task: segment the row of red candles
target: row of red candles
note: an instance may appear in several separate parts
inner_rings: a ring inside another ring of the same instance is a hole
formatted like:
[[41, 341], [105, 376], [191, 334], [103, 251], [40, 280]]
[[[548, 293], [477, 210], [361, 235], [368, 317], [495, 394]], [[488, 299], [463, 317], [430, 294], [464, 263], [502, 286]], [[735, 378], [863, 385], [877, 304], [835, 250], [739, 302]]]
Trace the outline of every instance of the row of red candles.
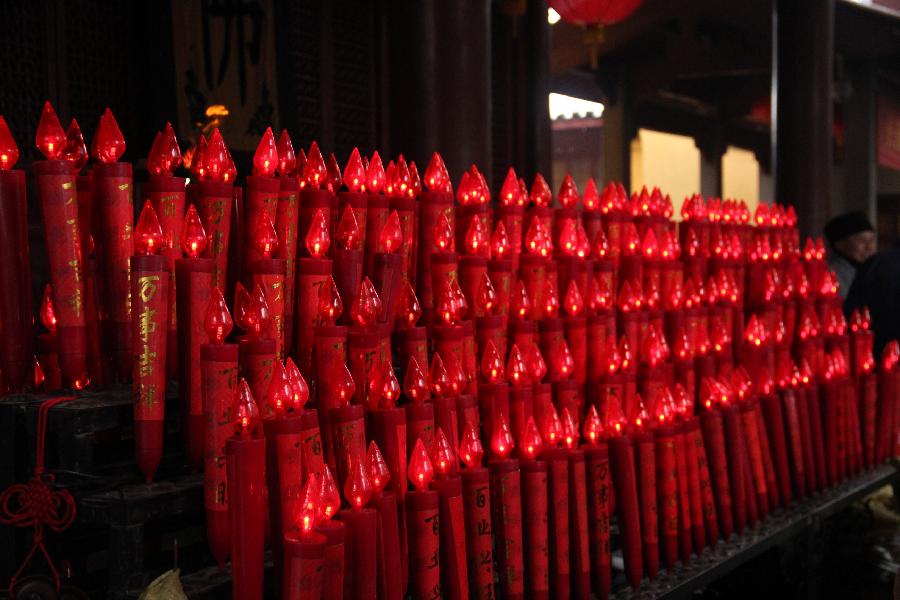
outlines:
[[[800, 422], [815, 423], [816, 419], [798, 420], [802, 410], [787, 400], [792, 378], [798, 383], [818, 375], [826, 384], [846, 374], [844, 356], [855, 356], [854, 370], [861, 382], [875, 365], [861, 348], [872, 343], [867, 332], [854, 333], [852, 355], [844, 328], [847, 327], [834, 299], [833, 281], [825, 275], [821, 252], [808, 245], [801, 260], [790, 213], [775, 210], [768, 225], [769, 214], [758, 211], [756, 229], [748, 227], [749, 213], [733, 204], [724, 211], [695, 198], [686, 203], [682, 215], [686, 218], [677, 241], [668, 219], [671, 207], [656, 194], [637, 195], [629, 202], [615, 187], [608, 187], [597, 201], [586, 192], [584, 213], [570, 204], [574, 187], [569, 177], [563, 185], [560, 209], [549, 209], [550, 193], [542, 179], [535, 179], [528, 213], [519, 204], [525, 204], [522, 186], [512, 174], [501, 191], [501, 206], [491, 210], [485, 199], [486, 185], [474, 185], [471, 182], [483, 182], [476, 169], [466, 174], [457, 194], [458, 206], [454, 220], [449, 183], [437, 157], [426, 172], [426, 183], [435, 187], [410, 203], [415, 194], [395, 196], [388, 203], [379, 195], [356, 191], [356, 207], [346, 191], [335, 196], [331, 191], [315, 190], [316, 172], [328, 173], [309, 164], [322, 161], [317, 149], [310, 149], [299, 213], [305, 205], [316, 209], [305, 222], [300, 214], [300, 231], [304, 230], [308, 258], [299, 258], [295, 323], [297, 323], [295, 344], [299, 363], [305, 365], [319, 409], [302, 410], [308, 391], [301, 371], [289, 359], [287, 377], [278, 356], [278, 346], [291, 348], [286, 339], [293, 327], [277, 327], [270, 337], [268, 322], [287, 317], [286, 306], [270, 301], [265, 276], [277, 276], [268, 283], [274, 290], [285, 284], [283, 265], [264, 265], [261, 272], [251, 271], [252, 295], [240, 288], [235, 303], [238, 321], [248, 338], [241, 341], [240, 351], [232, 344], [222, 344], [231, 325], [220, 293], [207, 303], [202, 290], [215, 290], [216, 268], [209, 260], [198, 271], [206, 274], [205, 281], [181, 280], [176, 276], [177, 295], [187, 298], [188, 318], [180, 323], [191, 322], [197, 352], [188, 352], [182, 363], [198, 379], [200, 411], [188, 420], [189, 455], [202, 456], [202, 445], [207, 444], [207, 505], [211, 546], [218, 559], [227, 556], [229, 545], [237, 565], [246, 563], [248, 546], [254, 545], [242, 536], [228, 535], [225, 489], [231, 490], [232, 513], [241, 517], [236, 525], [239, 531], [257, 530], [260, 554], [263, 525], [256, 528], [245, 523], [248, 507], [234, 509], [234, 501], [248, 500], [246, 494], [235, 493], [256, 488], [235, 480], [229, 486], [222, 464], [241, 463], [244, 459], [269, 462], [270, 518], [284, 529], [308, 532], [314, 520], [296, 507], [300, 499], [317, 495], [312, 489], [327, 488], [332, 515], [340, 503], [334, 501], [337, 485], [325, 464], [336, 467], [337, 479], [344, 484], [348, 501], [359, 510], [369, 500], [354, 491], [364, 487], [367, 472], [363, 468], [366, 417], [369, 422], [370, 437], [382, 443], [396, 498], [385, 501], [390, 494], [378, 493], [378, 502], [405, 506], [408, 519], [392, 519], [398, 531], [397, 544], [410, 540], [412, 547], [398, 553], [383, 551], [371, 555], [371, 562], [361, 558], [368, 555], [349, 542], [354, 568], [378, 564], [378, 578], [361, 578], [365, 582], [384, 584], [393, 556], [424, 562], [410, 571], [416, 596], [428, 596], [440, 580], [447, 595], [464, 594], [467, 579], [464, 575], [467, 562], [472, 573], [473, 592], [489, 593], [492, 576], [482, 563], [476, 547], [465, 548], [465, 542], [475, 543], [472, 527], [483, 531], [487, 523], [472, 519], [470, 513], [491, 516], [484, 506], [469, 506], [460, 514], [463, 492], [431, 495], [426, 481], [420, 492], [406, 493], [403, 474], [406, 471], [406, 447], [421, 439], [426, 443], [413, 452], [410, 468], [414, 485], [428, 476], [426, 445], [434, 449], [436, 464], [452, 465], [439, 469], [440, 481], [456, 481], [443, 487], [457, 488], [461, 481], [453, 477], [457, 467], [454, 453], [477, 455], [472, 434], [468, 445], [457, 448], [458, 432], [480, 422], [486, 434], [494, 432], [494, 458], [490, 470], [500, 469], [497, 481], [466, 468], [462, 474], [463, 489], [468, 478], [494, 489], [495, 504], [504, 509], [494, 516], [493, 535], [504, 540], [507, 552], [496, 558], [504, 576], [499, 579], [503, 594], [515, 596], [520, 591], [540, 592], [545, 579], [554, 582], [554, 595], [572, 586], [579, 595], [585, 589], [581, 571], [570, 577], [569, 547], [573, 561], [588, 568], [587, 557], [608, 560], [608, 530], [605, 540], [593, 536], [588, 554], [573, 541], [558, 548], [563, 531], [594, 532], [605, 528], [592, 502], [590, 511], [592, 529], [579, 522], [585, 487], [598, 481], [590, 476], [579, 488], [576, 467], [565, 466], [577, 450], [559, 453], [556, 461], [553, 448], [539, 454], [555, 469], [550, 478], [551, 497], [572, 504], [571, 515], [557, 502], [543, 508], [550, 511], [552, 569], [541, 565], [541, 553], [527, 543], [529, 557], [521, 557], [523, 529], [525, 538], [535, 535], [527, 523], [516, 523], [514, 507], [522, 514], [518, 492], [504, 490], [516, 480], [538, 486], [545, 460], [527, 461], [536, 457], [542, 435], [534, 423], [540, 422], [549, 447], [555, 440], [567, 439], [568, 445], [578, 445], [577, 421], [586, 420], [586, 440], [591, 448], [604, 446], [595, 442], [610, 435], [616, 495], [626, 495], [618, 502], [620, 522], [625, 522], [622, 539], [630, 580], [636, 586], [644, 569], [640, 565], [642, 543], [647, 575], [654, 575], [656, 493], [650, 491], [658, 485], [665, 520], [659, 523], [690, 523], [689, 514], [664, 513], [673, 506], [696, 507], [681, 496], [681, 503], [672, 504], [672, 496], [663, 496], [674, 480], [685, 485], [695, 482], [690, 472], [677, 478], [654, 477], [653, 459], [669, 465], [667, 427], [657, 430], [656, 438], [664, 437], [661, 451], [654, 451], [654, 435], [649, 436], [649, 452], [641, 423], [672, 419], [672, 391], [680, 398], [676, 405], [685, 422], [694, 422], [693, 399], [701, 388], [705, 399], [728, 395], [732, 387], [743, 397], [749, 390], [746, 381], [762, 382], [756, 386], [765, 399], [779, 385], [782, 389], [792, 450], [802, 437]], [[753, 417], [724, 418], [727, 435], [716, 437], [722, 423], [708, 435], [704, 419], [703, 436], [692, 447], [704, 453], [703, 438], [714, 456], [709, 458], [714, 468], [706, 477], [715, 479], [716, 499], [721, 505], [728, 496], [734, 506], [738, 528], [742, 528], [741, 506], [757, 516], [769, 503], [756, 502], [746, 489], [762, 490], [773, 505], [790, 500], [790, 480], [786, 495], [777, 496], [776, 486], [763, 480], [778, 471], [790, 455], [795, 474], [801, 453], [787, 454], [784, 420], [775, 408], [739, 412], [779, 420], [782, 434], [759, 437], [766, 424]], [[151, 477], [155, 469], [156, 440], [161, 440], [165, 316], [169, 296], [165, 289], [171, 267], [150, 256], [133, 257], [132, 272], [143, 272], [139, 278], [132, 277], [132, 311], [141, 316], [134, 320], [134, 338], [141, 341], [145, 352], [135, 355], [134, 373], [138, 401], [135, 413], [140, 466]], [[875, 408], [875, 393], [864, 394], [872, 385], [859, 383], [861, 398], [826, 392], [824, 406], [832, 406], [822, 417], [826, 430], [824, 440], [855, 432], [866, 434], [866, 466], [873, 464], [868, 442], [878, 439], [882, 452], [876, 454], [883, 459], [889, 446], [890, 426], [877, 437], [868, 431], [869, 421], [864, 419], [865, 428], [839, 417], [853, 412], [844, 410], [862, 401], [863, 416]], [[265, 398], [263, 421], [270, 447], [266, 458], [251, 457], [253, 447], [266, 446], [240, 437], [223, 442], [233, 432], [228, 413], [253, 421], [252, 395]], [[176, 238], [180, 219], [170, 221], [168, 234], [152, 208], [145, 208], [135, 230], [138, 251], [146, 255]], [[252, 245], [256, 261], [277, 261], [268, 257], [277, 248], [277, 233], [285, 177], [281, 177], [274, 217], [261, 210]], [[182, 243], [189, 258], [180, 262], [205, 260], [196, 256], [204, 252], [204, 245], [216, 245], [216, 236], [201, 233], [204, 222], [216, 226], [209, 215], [188, 210]], [[377, 518], [366, 510], [344, 511], [354, 541], [376, 538], [362, 533], [391, 520], [382, 509]], [[370, 259], [362, 241], [362, 229], [355, 215], [381, 210], [380, 229], [369, 227], [368, 217], [365, 230], [379, 232], [377, 247]], [[341, 536], [333, 533], [325, 541], [294, 533], [284, 552], [319, 555], [320, 551], [308, 548], [310, 539], [316, 539], [312, 546], [323, 548]], [[409, 358], [404, 383], [406, 398], [411, 402], [403, 409], [393, 408], [402, 392], [391, 367], [391, 340], [400, 359]], [[271, 165], [279, 162], [286, 134], [277, 148], [270, 131], [256, 153]], [[421, 311], [430, 322], [431, 337], [435, 338], [429, 378], [419, 366], [427, 364], [428, 334], [416, 324]], [[676, 468], [703, 462], [680, 460], [689, 455], [679, 451], [679, 438], [685, 453], [692, 449], [676, 433], [673, 452]], [[732, 347], [738, 348], [739, 360], [753, 375], [738, 370], [740, 381], [732, 386]], [[566, 317], [556, 317], [560, 308], [554, 275], [569, 282], [562, 304]], [[427, 268], [402, 270], [414, 255], [424, 256], [433, 264]], [[348, 186], [363, 173], [352, 156], [344, 178]], [[411, 223], [388, 211], [391, 206], [413, 205]], [[341, 318], [341, 297], [355, 298], [352, 306], [341, 322], [350, 323], [348, 349], [348, 326], [333, 324]], [[432, 231], [434, 247], [413, 252], [418, 231], [419, 241]], [[228, 469], [228, 477], [260, 476], [262, 469]], [[731, 483], [731, 494], [723, 493], [722, 473], [745, 473]], [[250, 383], [235, 397], [239, 357], [241, 370]], [[441, 525], [432, 529], [440, 535], [430, 540], [423, 539], [422, 522]], [[424, 312], [419, 307], [413, 287], [404, 283], [420, 276], [417, 287], [424, 300]], [[597, 593], [602, 592], [610, 564], [598, 570]], [[547, 374], [542, 356], [554, 357], [549, 379], [552, 383], [541, 383]], [[616, 430], [639, 428], [628, 445]], [[469, 223], [465, 237], [453, 235], [455, 222]], [[521, 465], [507, 456], [514, 443], [520, 448]], [[245, 224], [252, 202], [251, 178], [248, 178]], [[745, 297], [753, 315], [743, 328], [743, 307]], [[803, 371], [791, 368], [792, 339], [794, 353], [803, 364]], [[458, 243], [465, 246], [467, 255], [458, 259], [451, 249]], [[211, 343], [201, 346], [204, 315]], [[835, 470], [850, 454], [828, 460], [829, 474], [833, 461]], [[295, 179], [287, 196], [293, 196], [296, 211], [296, 194], [301, 187]], [[368, 464], [377, 464], [378, 447], [370, 448]], [[508, 336], [513, 340], [506, 369], [503, 368]], [[498, 224], [489, 243], [486, 233], [496, 215]], [[475, 367], [476, 353], [482, 354], [480, 383]], [[541, 514], [541, 507], [526, 506], [525, 515]], [[262, 573], [250, 577], [249, 597]], [[727, 440], [727, 463], [717, 462]], [[770, 449], [757, 440], [782, 440]], [[333, 221], [342, 200], [345, 202], [336, 228]], [[731, 512], [719, 506], [723, 528], [728, 533], [724, 515]], [[442, 560], [427, 569], [427, 559], [442, 556]], [[614, 303], [611, 290], [616, 289], [616, 278], [622, 283]], [[773, 371], [774, 357], [787, 370]], [[713, 273], [705, 290], [700, 289], [707, 273]], [[709, 503], [700, 506], [700, 513], [709, 517]], [[477, 203], [465, 197], [474, 186]], [[375, 468], [371, 474], [376, 481], [385, 481]], [[551, 230], [559, 241], [556, 254], [552, 242]], [[574, 477], [573, 492], [563, 482]], [[672, 341], [674, 353], [669, 353], [665, 337]], [[592, 381], [586, 400], [583, 384]], [[525, 503], [541, 494], [524, 494]], [[854, 321], [854, 328], [862, 329], [865, 320]], [[324, 449], [317, 431], [325, 430]], [[430, 391], [436, 396], [433, 402], [424, 402]], [[226, 445], [233, 460], [223, 460]], [[329, 254], [331, 230], [336, 243]], [[198, 204], [203, 205], [203, 189], [197, 194]], [[377, 169], [367, 182], [378, 182]], [[883, 400], [878, 410], [892, 410]], [[629, 481], [634, 482], [635, 495], [629, 493]], [[248, 580], [235, 573], [236, 584]], [[585, 303], [580, 289], [590, 290]], [[685, 246], [684, 256], [678, 258], [679, 246]], [[492, 277], [506, 282], [494, 287]], [[694, 385], [695, 378], [703, 378], [703, 386]], [[666, 559], [675, 556], [666, 545]], [[410, 530], [408, 536], [400, 534], [407, 524]], [[393, 260], [394, 250], [405, 260]], [[211, 422], [220, 424], [211, 435]], [[466, 325], [463, 316], [476, 317]], [[616, 329], [623, 335], [616, 345]], [[829, 448], [843, 448], [843, 444], [829, 444]], [[425, 519], [415, 528], [417, 515]], [[233, 180], [226, 169], [222, 178]], [[743, 246], [753, 249], [744, 257]], [[893, 393], [881, 394], [882, 398], [893, 398]], [[518, 267], [507, 266], [506, 262], [518, 262]], [[598, 477], [601, 470], [587, 470]], [[403, 579], [387, 577], [394, 584]], [[629, 348], [638, 349], [632, 359]], [[278, 400], [293, 397], [293, 403]], [[597, 228], [590, 236], [587, 232], [593, 226]], [[280, 547], [280, 536], [272, 537]], [[436, 499], [445, 496], [454, 502]], [[634, 445], [635, 450], [619, 448]], [[721, 411], [733, 415], [737, 410]]]

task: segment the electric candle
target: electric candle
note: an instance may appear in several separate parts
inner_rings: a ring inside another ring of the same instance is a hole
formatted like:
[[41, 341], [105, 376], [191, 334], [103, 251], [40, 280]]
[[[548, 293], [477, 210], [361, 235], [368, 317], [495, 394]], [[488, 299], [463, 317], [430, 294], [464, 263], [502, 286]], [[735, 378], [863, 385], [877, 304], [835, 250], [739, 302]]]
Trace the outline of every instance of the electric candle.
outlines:
[[232, 164], [230, 155], [219, 130], [215, 129], [211, 135], [208, 144], [202, 153], [203, 169], [201, 179], [198, 185], [196, 204], [208, 238], [208, 242], [203, 251], [203, 257], [213, 259], [215, 267], [213, 285], [225, 289], [228, 279], [228, 261], [231, 221], [234, 176], [231, 172]]
[[389, 163], [388, 172], [383, 167], [382, 161], [376, 150], [373, 155], [366, 171], [368, 197], [365, 226], [366, 230], [364, 247], [365, 251], [364, 274], [373, 277], [375, 254], [380, 251], [380, 235], [388, 219], [390, 208], [390, 202], [388, 195], [393, 193], [395, 174], [390, 172], [393, 163]]
[[[297, 267], [295, 322], [295, 330], [294, 339], [296, 343], [295, 352], [298, 366], [306, 378], [312, 382], [318, 392], [321, 374], [314, 371], [313, 351], [317, 325], [334, 324], [334, 319], [328, 323], [319, 323], [319, 305], [323, 286], [331, 285], [332, 261], [324, 257], [332, 244], [324, 209], [318, 209], [304, 231], [302, 218], [303, 193], [301, 193], [301, 230], [304, 234], [305, 247], [309, 257], [298, 258]], [[340, 315], [335, 313], [332, 318], [337, 319]], [[319, 193], [312, 195], [321, 198]]]
[[[66, 385], [73, 387], [84, 378], [86, 370], [85, 293], [76, 189], [76, 179], [70, 162], [63, 157], [65, 134], [51, 105], [48, 101], [44, 105], [36, 136], [36, 145], [47, 160], [35, 161], [33, 167], [35, 172], [44, 224], [54, 303], [58, 320], [58, 357], [61, 373]], [[129, 225], [133, 214], [129, 213]]]
[[405, 500], [410, 559], [410, 593], [413, 598], [422, 600], [441, 596], [439, 493], [428, 489], [434, 474], [434, 468], [422, 438], [417, 438], [413, 448], [408, 467], [409, 478], [416, 491], [407, 492]]
[[0, 366], [4, 393], [20, 393], [30, 387], [34, 349], [31, 327], [31, 312], [32, 308], [30, 254], [27, 236], [28, 226], [27, 203], [24, 171], [13, 168], [18, 159], [19, 151], [5, 120], [0, 115], [0, 253], [4, 266], [0, 275], [0, 317], [3, 323], [3, 335], [0, 341]]
[[364, 448], [357, 448], [348, 459], [351, 463], [344, 487], [344, 495], [352, 507], [338, 512], [338, 518], [345, 523], [350, 538], [348, 564], [353, 565], [353, 574], [350, 580], [350, 589], [345, 591], [348, 597], [372, 600], [377, 597], [377, 534], [378, 512], [374, 509], [366, 507], [373, 493], [372, 485], [366, 465]]
[[263, 573], [266, 488], [265, 479], [265, 440], [260, 436], [259, 411], [247, 382], [241, 379], [238, 385], [233, 422], [235, 434], [226, 441], [227, 487], [229, 491], [228, 503], [231, 546], [232, 582], [232, 596], [234, 600], [263, 597]]
[[492, 521], [498, 553], [496, 557], [499, 576], [499, 589], [505, 598], [523, 598], [524, 591], [523, 532], [521, 478], [518, 460], [509, 458], [514, 443], [504, 413], [499, 413], [492, 431], [491, 448], [494, 458], [489, 462], [491, 497]]
[[170, 272], [167, 258], [157, 255], [163, 240], [163, 232], [152, 205], [146, 202], [134, 230], [136, 255], [131, 257], [131, 295], [134, 314], [132, 337], [137, 345], [132, 367], [134, 401], [135, 445], [138, 465], [146, 481], [150, 483], [159, 465], [162, 454], [166, 377], [166, 338]]
[[204, 326], [210, 342], [200, 346], [200, 371], [203, 405], [204, 429], [204, 499], [207, 539], [211, 554], [221, 566], [229, 556], [228, 502], [225, 449], [227, 438], [232, 434], [233, 428], [231, 422], [237, 385], [238, 365], [238, 345], [224, 342], [232, 328], [232, 320], [221, 292], [215, 287], [207, 308]]
[[626, 577], [630, 586], [634, 589], [638, 588], [643, 571], [641, 533], [637, 484], [637, 475], [633, 442], [630, 436], [623, 433], [625, 419], [617, 400], [613, 397], [609, 399], [606, 409], [606, 427], [609, 437], [608, 441], [614, 485], [618, 515], [620, 519], [621, 539], [625, 564]]

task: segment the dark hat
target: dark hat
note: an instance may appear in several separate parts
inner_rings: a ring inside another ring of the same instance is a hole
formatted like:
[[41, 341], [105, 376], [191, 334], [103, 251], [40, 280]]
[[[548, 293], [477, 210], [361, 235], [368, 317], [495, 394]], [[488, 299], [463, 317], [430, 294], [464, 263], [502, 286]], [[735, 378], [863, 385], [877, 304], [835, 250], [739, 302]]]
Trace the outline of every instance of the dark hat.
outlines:
[[839, 241], [859, 232], [870, 231], [876, 231], [866, 215], [860, 211], [855, 211], [840, 215], [832, 219], [825, 225], [824, 232], [826, 238], [831, 246]]

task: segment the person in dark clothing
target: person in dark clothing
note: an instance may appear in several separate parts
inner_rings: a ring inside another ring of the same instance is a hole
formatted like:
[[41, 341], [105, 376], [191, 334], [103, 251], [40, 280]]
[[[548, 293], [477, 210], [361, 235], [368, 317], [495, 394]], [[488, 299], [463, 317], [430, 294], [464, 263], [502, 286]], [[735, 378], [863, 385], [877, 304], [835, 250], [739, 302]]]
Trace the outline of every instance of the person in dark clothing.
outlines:
[[884, 347], [889, 341], [900, 338], [900, 246], [895, 246], [876, 254], [859, 267], [843, 306], [845, 314], [849, 317], [853, 310], [868, 307], [871, 315], [874, 334], [874, 350], [876, 358], [880, 357]]
[[858, 268], [876, 252], [877, 237], [874, 228], [866, 215], [861, 210], [842, 214], [830, 220], [824, 228], [825, 237], [829, 244], [830, 250], [828, 262], [830, 267], [837, 275], [839, 286], [839, 293], [842, 298], [846, 298]]

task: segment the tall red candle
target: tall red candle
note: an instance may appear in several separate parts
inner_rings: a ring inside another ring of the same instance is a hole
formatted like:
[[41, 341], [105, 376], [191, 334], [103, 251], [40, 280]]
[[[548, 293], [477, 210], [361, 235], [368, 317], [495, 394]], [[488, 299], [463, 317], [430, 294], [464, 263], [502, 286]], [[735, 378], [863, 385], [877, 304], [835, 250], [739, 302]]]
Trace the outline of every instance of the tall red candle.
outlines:
[[[66, 384], [72, 386], [83, 377], [86, 371], [85, 295], [75, 183], [75, 178], [69, 161], [58, 160], [34, 161], [33, 167], [36, 178], [43, 219], [53, 293], [53, 301], [57, 316], [58, 358], [61, 372]], [[133, 215], [129, 214], [129, 223]]]
[[522, 505], [521, 478], [518, 461], [514, 459], [498, 458], [488, 463], [491, 474], [491, 500], [492, 516], [497, 552], [496, 561], [498, 566], [499, 588], [504, 598], [524, 598], [524, 569], [522, 527]]
[[293, 339], [294, 331], [293, 322], [295, 302], [296, 272], [296, 262], [298, 254], [298, 242], [297, 235], [299, 224], [299, 184], [297, 178], [283, 175], [280, 179], [280, 188], [274, 222], [279, 243], [275, 251], [274, 257], [285, 261], [286, 271], [284, 294], [285, 315], [284, 322], [285, 350], [289, 353], [293, 347]]
[[321, 522], [316, 528], [316, 532], [324, 535], [326, 539], [323, 553], [322, 600], [343, 600], [343, 588], [345, 564], [346, 532], [346, 527], [343, 522], [335, 520]]
[[742, 429], [753, 482], [753, 490], [755, 490], [760, 517], [765, 519], [769, 510], [769, 497], [767, 489], [765, 469], [763, 461], [763, 455], [760, 443], [760, 433], [758, 429], [755, 407], [751, 404], [745, 404], [740, 407], [742, 423]]
[[491, 511], [489, 474], [486, 468], [478, 466], [463, 470], [461, 474], [466, 528], [466, 543], [468, 563], [468, 572], [470, 576], [470, 596], [477, 600], [488, 600], [494, 597], [494, 579], [491, 534]]
[[734, 513], [726, 449], [723, 419], [718, 410], [708, 410], [701, 414], [701, 424], [704, 443], [708, 451], [708, 457], [710, 468], [710, 475], [716, 503], [716, 512], [723, 537], [727, 540], [734, 530]]
[[286, 321], [285, 317], [286, 305], [285, 287], [286, 283], [286, 261], [279, 259], [263, 258], [247, 264], [245, 268], [253, 287], [260, 286], [263, 290], [269, 309], [271, 317], [271, 323], [269, 327], [269, 335], [275, 343], [275, 355], [278, 360], [284, 360], [284, 354], [286, 330]]
[[352, 570], [351, 580], [352, 584], [348, 597], [356, 599], [373, 600], [377, 597], [376, 554], [377, 526], [377, 512], [369, 507], [357, 510], [343, 510], [338, 513], [338, 518], [346, 525], [348, 534], [348, 550], [346, 568]]
[[[0, 171], [0, 258], [4, 267], [0, 272], [0, 319], [2, 323], [2, 334], [0, 338], [0, 369], [2, 373], [4, 393], [19, 393], [30, 387], [34, 349], [31, 322], [32, 303], [31, 298], [31, 273], [29, 245], [27, 236], [28, 228], [27, 205], [24, 170], [4, 170], [11, 168], [13, 164], [6, 164]], [[0, 116], [0, 128], [5, 129], [10, 141], [13, 140]]]
[[331, 431], [331, 447], [339, 486], [343, 488], [347, 482], [354, 457], [366, 455], [366, 449], [365, 408], [359, 404], [333, 408], [329, 412], [329, 420]]
[[606, 444], [585, 447], [586, 467], [586, 482], [587, 486], [591, 568], [594, 593], [602, 600], [608, 598], [612, 585], [610, 536], [610, 496], [612, 492], [610, 485], [610, 473], [608, 451]]
[[665, 558], [667, 571], [673, 569], [678, 559], [678, 541], [679, 529], [677, 464], [676, 466], [674, 434], [671, 426], [663, 426], [656, 431], [656, 451], [657, 487], [659, 496], [661, 533], [663, 554]]
[[767, 394], [761, 398], [761, 407], [766, 418], [766, 426], [769, 434], [770, 444], [778, 484], [780, 499], [785, 505], [789, 505], [792, 500], [791, 478], [788, 457], [787, 441], [785, 435], [785, 421], [781, 406], [780, 398], [774, 394]]
[[134, 399], [135, 445], [138, 465], [147, 482], [151, 482], [161, 460], [163, 439], [166, 379], [166, 340], [170, 274], [167, 257], [152, 255], [139, 255], [131, 258], [131, 287], [132, 309], [135, 316], [132, 335], [135, 345], [135, 353], [132, 363]]
[[657, 471], [655, 457], [655, 445], [654, 434], [650, 432], [642, 432], [634, 435], [636, 470], [638, 477], [638, 488], [640, 508], [643, 561], [644, 567], [648, 576], [651, 580], [655, 579], [659, 569], [659, 531], [658, 526], [659, 520], [657, 504]]
[[219, 181], [200, 181], [198, 190], [197, 209], [209, 240], [203, 253], [204, 257], [212, 260], [214, 267], [212, 284], [222, 289], [226, 289], [228, 272], [228, 256], [232, 209], [232, 195], [233, 187], [232, 183]]
[[633, 589], [638, 589], [643, 572], [639, 504], [633, 443], [631, 438], [626, 435], [609, 439], [609, 446], [616, 502], [620, 523], [626, 578]]
[[572, 449], [569, 454], [569, 488], [568, 492], [570, 521], [571, 549], [572, 559], [571, 567], [573, 584], [572, 593], [573, 597], [585, 600], [590, 599], [591, 587], [591, 577], [589, 527], [587, 503], [586, 471], [585, 454], [583, 450]]
[[[332, 260], [321, 258], [299, 258], [297, 266], [297, 279], [295, 291], [296, 299], [294, 322], [295, 329], [294, 336], [296, 360], [302, 374], [318, 390], [319, 374], [314, 370], [313, 357], [313, 349], [316, 345], [315, 339], [318, 314], [319, 292], [322, 285], [328, 285], [332, 271]], [[349, 302], [345, 309], [349, 311]]]
[[744, 472], [745, 464], [743, 459], [744, 445], [740, 422], [740, 416], [739, 409], [734, 406], [724, 406], [721, 411], [723, 419], [728, 460], [728, 473], [734, 518], [734, 526], [738, 532], [742, 532], [747, 523], [747, 512], [748, 502], [747, 497], [746, 477]]
[[243, 265], [249, 265], [264, 257], [256, 245], [256, 233], [259, 227], [263, 214], [267, 214], [270, 220], [274, 224], [277, 218], [277, 211], [281, 189], [281, 181], [270, 175], [260, 174], [247, 176], [245, 183], [243, 223], [242, 258]]
[[210, 552], [221, 566], [226, 561], [230, 551], [229, 540], [228, 503], [225, 448], [227, 439], [233, 431], [231, 421], [233, 417], [234, 399], [237, 386], [238, 358], [238, 346], [234, 344], [203, 344], [200, 349], [200, 364], [203, 404], [204, 425], [204, 503], [206, 514], [206, 531]]
[[203, 399], [199, 365], [201, 344], [206, 341], [204, 322], [213, 284], [215, 265], [213, 259], [186, 258], [177, 260], [175, 264], [176, 272], [177, 315], [179, 340], [179, 395], [183, 406], [185, 442], [190, 463], [198, 470], [203, 460]]
[[441, 548], [441, 556], [442, 596], [453, 600], [468, 599], [468, 567], [466, 553], [466, 533], [463, 508], [464, 504], [462, 485], [459, 477], [453, 476], [441, 480], [433, 481], [431, 485], [439, 494], [439, 512]]
[[393, 492], [385, 492], [375, 496], [371, 503], [373, 507], [378, 513], [378, 526], [377, 555], [379, 560], [378, 579], [378, 597], [388, 599], [399, 600], [403, 598], [402, 567], [401, 557], [405, 552], [405, 547], [401, 545], [400, 535], [405, 535], [405, 526], [401, 529], [399, 521], [399, 514], [398, 495]]
[[231, 535], [232, 594], [233, 600], [245, 600], [251, 598], [261, 598], [263, 594], [263, 571], [266, 505], [265, 462], [265, 440], [261, 438], [251, 438], [231, 437], [226, 441], [227, 485], [229, 492], [229, 520]]

